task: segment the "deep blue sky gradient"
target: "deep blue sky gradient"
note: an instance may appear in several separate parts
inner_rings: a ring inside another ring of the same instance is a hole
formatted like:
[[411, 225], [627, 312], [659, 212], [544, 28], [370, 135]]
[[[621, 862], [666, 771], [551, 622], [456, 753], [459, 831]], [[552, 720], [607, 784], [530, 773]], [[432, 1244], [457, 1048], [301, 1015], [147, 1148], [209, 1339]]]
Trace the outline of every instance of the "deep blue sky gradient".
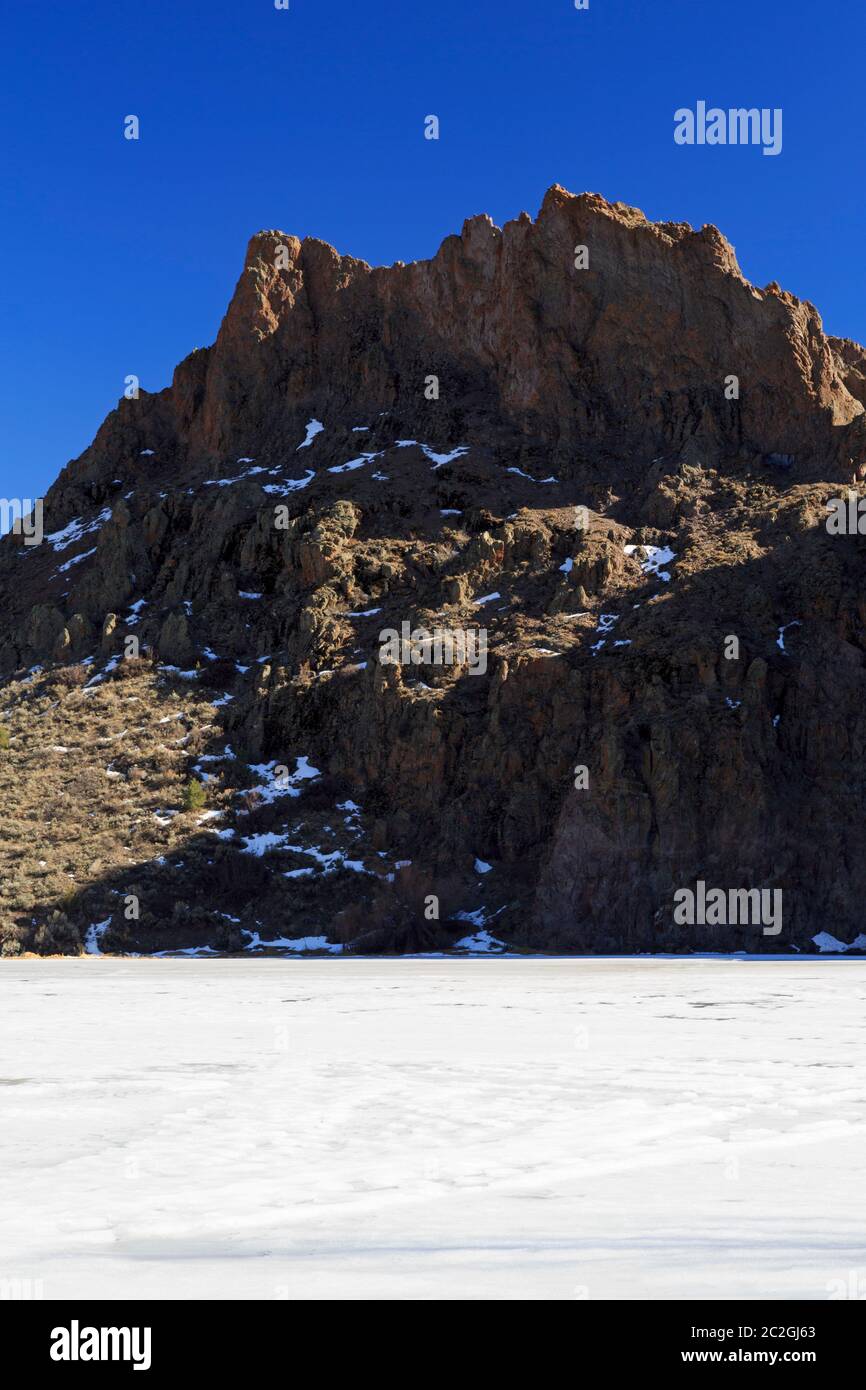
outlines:
[[[167, 385], [177, 360], [213, 339], [241, 268], [247, 239], [263, 226], [318, 236], [375, 264], [426, 257], [469, 216], [486, 210], [500, 223], [525, 209], [533, 215], [552, 182], [638, 205], [653, 219], [716, 223], [734, 244], [745, 274], [761, 286], [772, 280], [817, 304], [829, 332], [866, 341], [864, 7], [851, 0], [592, 0], [584, 13], [569, 0], [294, 0], [286, 13], [267, 0], [76, 0], [69, 4], [21, 0], [5, 9], [0, 56], [0, 497], [40, 495], [66, 461], [85, 447], [133, 372], [150, 391]], [[783, 107], [784, 151], [774, 159], [751, 147], [678, 147], [673, 140], [673, 110], [701, 99], [718, 106]], [[423, 118], [434, 112], [442, 123], [439, 143], [423, 139]], [[123, 139], [123, 117], [134, 112], [142, 122], [138, 143]]]

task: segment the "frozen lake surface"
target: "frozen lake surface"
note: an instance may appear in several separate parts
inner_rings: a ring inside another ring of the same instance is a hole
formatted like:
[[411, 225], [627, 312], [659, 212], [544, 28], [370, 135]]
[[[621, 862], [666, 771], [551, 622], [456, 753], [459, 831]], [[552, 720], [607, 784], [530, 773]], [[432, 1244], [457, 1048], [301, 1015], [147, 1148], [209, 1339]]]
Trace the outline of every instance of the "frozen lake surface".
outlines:
[[0, 978], [0, 1279], [41, 1281], [45, 1297], [511, 1299], [778, 1297], [825, 1299], [835, 1284], [866, 1277], [863, 1180], [866, 1139], [864, 1064], [865, 964], [854, 961], [481, 959], [128, 961], [104, 959], [3, 962]]

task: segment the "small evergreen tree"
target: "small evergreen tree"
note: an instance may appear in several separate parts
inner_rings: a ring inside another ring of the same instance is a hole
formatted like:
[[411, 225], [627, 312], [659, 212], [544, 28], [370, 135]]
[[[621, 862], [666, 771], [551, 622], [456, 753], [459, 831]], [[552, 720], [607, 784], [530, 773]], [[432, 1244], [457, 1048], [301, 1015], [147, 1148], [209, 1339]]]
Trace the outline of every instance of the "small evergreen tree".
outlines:
[[203, 784], [194, 778], [191, 778], [186, 785], [183, 796], [183, 806], [186, 811], [195, 811], [200, 810], [204, 807], [206, 800], [206, 793]]

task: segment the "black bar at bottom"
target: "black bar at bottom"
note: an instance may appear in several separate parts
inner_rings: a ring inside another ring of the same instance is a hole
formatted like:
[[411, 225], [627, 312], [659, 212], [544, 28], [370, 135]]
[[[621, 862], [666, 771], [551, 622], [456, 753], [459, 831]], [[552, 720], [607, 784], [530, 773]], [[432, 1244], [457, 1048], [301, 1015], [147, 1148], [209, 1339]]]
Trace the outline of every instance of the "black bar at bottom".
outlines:
[[[388, 1342], [399, 1333], [391, 1318], [384, 1322], [368, 1312], [354, 1334], [351, 1329], [351, 1304], [327, 1305], [319, 1314], [312, 1303], [75, 1301], [0, 1302], [0, 1338], [22, 1370], [91, 1377], [102, 1372], [162, 1377], [166, 1372], [250, 1376], [262, 1362], [278, 1362], [289, 1376], [300, 1352], [314, 1363], [321, 1355], [331, 1377], [343, 1356], [360, 1372], [359, 1357], [366, 1349], [368, 1373], [388, 1355]], [[846, 1302], [732, 1302], [703, 1300], [691, 1302], [573, 1301], [564, 1318], [558, 1304], [555, 1312], [558, 1350], [566, 1353], [577, 1375], [582, 1367], [645, 1372], [762, 1366], [769, 1370], [808, 1366], [825, 1376], [855, 1363], [862, 1346], [862, 1311]], [[524, 1337], [536, 1329], [526, 1325], [522, 1336], [512, 1318], [498, 1331], [496, 1311], [487, 1303], [482, 1321], [473, 1323], [471, 1359], [531, 1352]], [[438, 1359], [453, 1373], [463, 1358], [437, 1314], [434, 1325], [427, 1314], [424, 1328], [406, 1329], [424, 1340], [418, 1349], [426, 1374]], [[546, 1355], [555, 1348], [536, 1344], [536, 1353]], [[321, 1335], [331, 1323], [332, 1332], [322, 1344]], [[404, 1348], [397, 1360], [408, 1370]], [[456, 1310], [450, 1304], [445, 1317], [453, 1318]]]

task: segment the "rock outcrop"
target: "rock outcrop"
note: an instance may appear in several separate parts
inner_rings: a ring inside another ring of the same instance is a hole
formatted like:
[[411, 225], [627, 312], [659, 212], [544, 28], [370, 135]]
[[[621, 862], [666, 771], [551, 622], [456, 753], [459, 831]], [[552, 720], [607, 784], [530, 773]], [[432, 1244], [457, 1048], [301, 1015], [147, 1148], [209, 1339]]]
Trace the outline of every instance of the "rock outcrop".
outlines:
[[[302, 935], [368, 949], [420, 949], [481, 931], [530, 948], [566, 950], [807, 950], [818, 931], [856, 939], [866, 878], [859, 856], [866, 776], [864, 540], [827, 531], [827, 502], [858, 493], [866, 473], [866, 352], [853, 342], [825, 336], [817, 310], [776, 286], [752, 287], [717, 229], [651, 223], [636, 209], [552, 187], [535, 221], [525, 214], [501, 229], [476, 216], [429, 261], [374, 269], [319, 242], [270, 231], [255, 236], [216, 343], [181, 362], [168, 389], [122, 402], [46, 495], [42, 544], [11, 535], [0, 546], [0, 664], [7, 704], [23, 721], [4, 758], [14, 803], [16, 740], [39, 739], [39, 718], [25, 719], [33, 666], [82, 668], [67, 697], [79, 704], [141, 659], [153, 678], [135, 699], [166, 702], [181, 682], [209, 691], [215, 734], [209, 792], [221, 805], [220, 874], [204, 850], [193, 882], [177, 835], [174, 858], [90, 855], [100, 868], [63, 895], [0, 900], [13, 949], [30, 946], [58, 910], [80, 941], [131, 877], [162, 905], [165, 875], [180, 863], [185, 900], [204, 903], [194, 938], [231, 949]], [[700, 882], [727, 891], [782, 891], [782, 930], [753, 921], [677, 922], [677, 893]], [[167, 920], [162, 907], [105, 937], [117, 949], [189, 944], [190, 920]], [[289, 788], [247, 806], [240, 767], [289, 768]], [[345, 828], [347, 843], [297, 849], [304, 807]], [[477, 637], [446, 661], [413, 661], [436, 632]], [[251, 855], [259, 876], [226, 916], [226, 881], [248, 878]], [[380, 660], [386, 630], [402, 635], [397, 664]], [[290, 782], [302, 758], [319, 776]]]

